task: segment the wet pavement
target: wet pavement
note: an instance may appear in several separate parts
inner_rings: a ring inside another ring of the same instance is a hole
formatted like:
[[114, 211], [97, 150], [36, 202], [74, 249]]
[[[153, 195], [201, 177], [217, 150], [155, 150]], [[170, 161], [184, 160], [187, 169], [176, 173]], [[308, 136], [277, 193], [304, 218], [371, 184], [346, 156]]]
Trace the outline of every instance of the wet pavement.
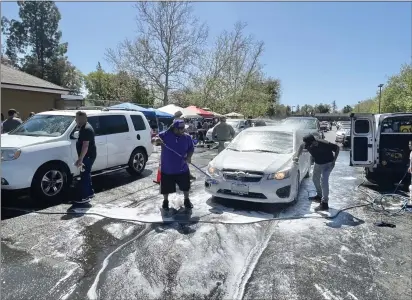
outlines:
[[[412, 298], [412, 213], [404, 213], [393, 217], [383, 216], [370, 206], [357, 207], [339, 212], [344, 208], [364, 204], [378, 193], [369, 187], [356, 188], [363, 180], [361, 170], [349, 167], [349, 152], [342, 151], [331, 177], [330, 211], [328, 215], [313, 212], [315, 206], [306, 199], [315, 192], [310, 177], [302, 183], [298, 202], [294, 205], [271, 205], [212, 199], [204, 190], [204, 175], [193, 169], [196, 178], [190, 197], [195, 207], [190, 215], [180, 215], [174, 219], [161, 216], [159, 209], [162, 199], [159, 193], [159, 186], [154, 183], [158, 154], [153, 154], [141, 179], [131, 180], [125, 171], [93, 178], [97, 194], [92, 207], [71, 215], [66, 214], [69, 204], [61, 203], [48, 207], [41, 206], [34, 200], [26, 198], [2, 197], [2, 239], [1, 263], [2, 299], [194, 299], [329, 299], [333, 300], [360, 299], [393, 299], [400, 300]], [[199, 148], [192, 161], [204, 170], [217, 152]], [[177, 208], [183, 204], [182, 193], [171, 196], [171, 205]], [[377, 227], [372, 223], [382, 220], [395, 224], [397, 228]], [[5, 207], [34, 210], [38, 213], [15, 212]], [[332, 141], [334, 132], [328, 132], [326, 137]]]

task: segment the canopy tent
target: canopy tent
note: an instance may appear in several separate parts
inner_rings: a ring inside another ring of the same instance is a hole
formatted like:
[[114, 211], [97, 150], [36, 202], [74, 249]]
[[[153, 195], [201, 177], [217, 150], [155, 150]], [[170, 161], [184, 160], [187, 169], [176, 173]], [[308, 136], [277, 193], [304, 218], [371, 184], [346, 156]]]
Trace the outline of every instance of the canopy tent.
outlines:
[[173, 104], [170, 104], [163, 107], [156, 109], [162, 112], [164, 112], [173, 115], [177, 112], [179, 111], [183, 112], [183, 108]]
[[213, 114], [215, 118], [216, 117], [220, 117], [223, 115], [212, 111], [208, 108], [201, 108], [204, 110]]
[[244, 118], [244, 115], [234, 112], [230, 112], [232, 113], [225, 114], [224, 116], [232, 118]]
[[195, 106], [187, 106], [189, 107], [185, 108], [185, 111], [193, 113], [205, 118], [212, 118], [214, 115], [212, 113], [202, 109]]
[[117, 109], [132, 110], [139, 111], [143, 113], [147, 118], [156, 118], [156, 114], [155, 111], [130, 103], [125, 102], [125, 103], [118, 104], [110, 107], [111, 108]]
[[182, 110], [183, 115], [180, 117], [183, 118], [189, 119], [196, 118], [201, 118], [201, 116], [192, 110], [187, 108], [186, 108]]
[[158, 119], [159, 118], [166, 119], [170, 119], [174, 118], [174, 115], [172, 114], [167, 113], [159, 110], [158, 109], [150, 108], [148, 108], [152, 111], [154, 111]]

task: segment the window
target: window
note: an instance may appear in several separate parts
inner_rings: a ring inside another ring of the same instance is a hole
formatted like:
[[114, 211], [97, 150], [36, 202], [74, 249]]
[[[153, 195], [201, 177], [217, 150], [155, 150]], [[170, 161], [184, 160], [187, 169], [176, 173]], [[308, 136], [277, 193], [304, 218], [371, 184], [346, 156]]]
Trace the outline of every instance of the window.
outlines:
[[390, 117], [383, 120], [381, 128], [381, 132], [386, 133], [411, 133], [412, 131], [412, 117], [410, 116], [401, 116], [397, 117]]
[[75, 118], [74, 116], [56, 115], [45, 115], [36, 115], [29, 119], [14, 130], [9, 133], [9, 135], [39, 136], [58, 137], [65, 133], [66, 131], [73, 122]]
[[100, 117], [94, 116], [90, 117], [88, 117], [88, 123], [93, 127], [95, 134], [95, 136], [98, 136], [102, 134], [102, 131], [99, 118]]
[[134, 129], [137, 131], [145, 130], [146, 128], [146, 126], [142, 117], [138, 115], [132, 115], [130, 116], [133, 123]]
[[368, 134], [370, 130], [369, 121], [370, 120], [356, 120], [355, 123], [355, 133], [358, 134]]
[[130, 131], [129, 130], [128, 124], [125, 116], [123, 115], [109, 115], [107, 116], [101, 116], [99, 117], [100, 123], [102, 130], [101, 134], [107, 135], [111, 134], [115, 134], [122, 133]]

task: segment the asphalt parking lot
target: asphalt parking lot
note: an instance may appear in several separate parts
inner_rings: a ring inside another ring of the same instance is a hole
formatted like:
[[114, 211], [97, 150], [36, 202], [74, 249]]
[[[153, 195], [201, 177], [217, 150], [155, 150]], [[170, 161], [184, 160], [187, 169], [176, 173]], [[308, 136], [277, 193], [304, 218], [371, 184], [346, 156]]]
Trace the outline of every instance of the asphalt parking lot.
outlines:
[[[306, 199], [315, 192], [311, 178], [305, 180], [301, 186], [298, 203], [292, 206], [279, 206], [212, 199], [204, 192], [204, 175], [192, 169], [197, 178], [190, 195], [194, 206], [192, 215], [179, 219], [163, 219], [159, 210], [162, 198], [159, 194], [159, 187], [153, 183], [159, 154], [155, 154], [149, 159], [148, 168], [140, 179], [132, 181], [125, 171], [94, 178], [94, 184], [97, 194], [92, 207], [84, 214], [66, 215], [70, 204], [62, 203], [47, 207], [41, 206], [33, 199], [2, 196], [1, 263], [2, 299], [125, 299], [270, 299], [283, 300], [304, 299], [357, 300], [388, 299], [401, 300], [412, 299], [412, 213], [405, 213], [395, 216], [384, 216], [370, 206], [361, 206], [379, 193], [371, 186], [356, 188], [363, 180], [361, 170], [349, 167], [349, 152], [342, 151], [331, 177], [330, 214], [336, 218], [328, 219], [312, 210], [316, 205]], [[193, 162], [204, 169], [217, 152], [198, 148]], [[180, 193], [171, 197], [171, 204], [176, 208], [184, 202]], [[395, 228], [377, 227], [373, 223], [383, 220], [395, 224]], [[334, 131], [326, 134], [328, 140], [334, 141]], [[11, 209], [36, 210], [36, 214]], [[351, 206], [360, 206], [348, 210], [338, 211]]]

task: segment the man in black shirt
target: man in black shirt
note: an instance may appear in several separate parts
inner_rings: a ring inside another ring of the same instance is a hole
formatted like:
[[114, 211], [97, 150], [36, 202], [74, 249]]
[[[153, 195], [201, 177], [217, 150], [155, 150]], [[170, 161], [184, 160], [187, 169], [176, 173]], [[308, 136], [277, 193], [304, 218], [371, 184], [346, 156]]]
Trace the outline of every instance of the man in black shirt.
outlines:
[[92, 187], [91, 172], [92, 166], [96, 158], [97, 152], [96, 154], [95, 136], [93, 128], [87, 121], [87, 114], [81, 110], [76, 113], [76, 120], [79, 130], [79, 137], [76, 146], [77, 151], [78, 155], [78, 159], [74, 164], [81, 169], [80, 178], [81, 176], [80, 185], [80, 200], [76, 201], [76, 203], [89, 203], [90, 199], [94, 197], [94, 191]]
[[320, 202], [319, 206], [314, 209], [317, 211], [329, 209], [328, 203], [329, 197], [329, 176], [335, 165], [335, 163], [339, 153], [339, 148], [337, 145], [321, 139], [316, 139], [311, 133], [303, 138], [303, 143], [298, 152], [298, 158], [303, 149], [306, 149], [312, 156], [315, 162], [313, 173], [313, 181], [318, 195], [308, 198], [312, 201]]

